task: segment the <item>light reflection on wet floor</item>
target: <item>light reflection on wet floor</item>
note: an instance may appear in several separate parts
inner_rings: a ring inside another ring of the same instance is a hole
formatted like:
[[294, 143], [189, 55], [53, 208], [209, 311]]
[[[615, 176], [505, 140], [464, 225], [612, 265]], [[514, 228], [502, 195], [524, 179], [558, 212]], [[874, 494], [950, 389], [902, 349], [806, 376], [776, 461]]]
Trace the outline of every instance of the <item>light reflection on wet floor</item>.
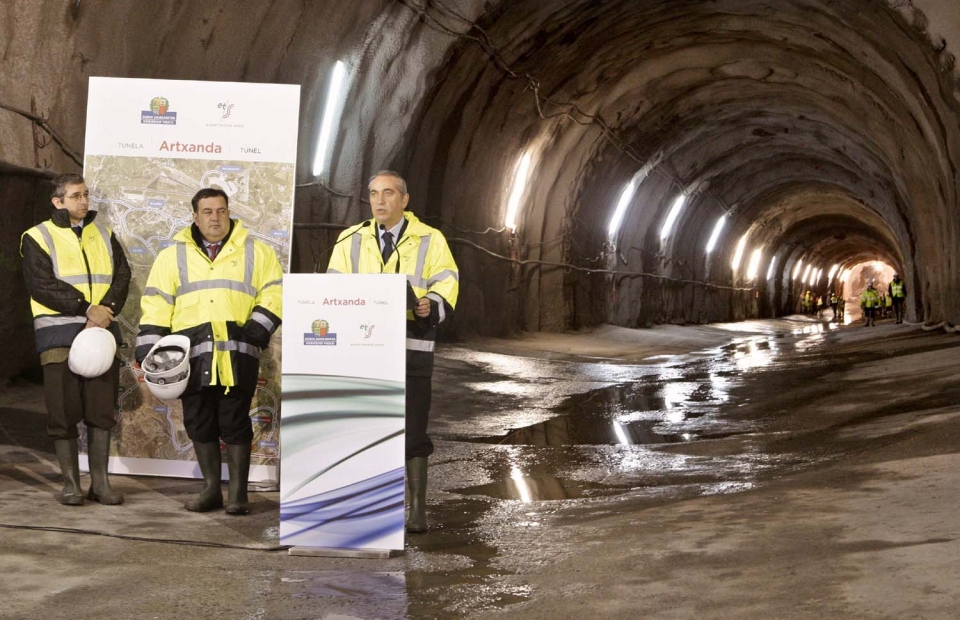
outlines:
[[616, 487], [607, 487], [600, 484], [547, 476], [525, 476], [521, 475], [490, 483], [456, 490], [455, 492], [466, 495], [482, 495], [500, 499], [517, 499], [524, 502], [572, 499], [582, 498], [588, 495], [595, 496], [600, 492], [617, 492]]
[[[441, 357], [461, 364], [451, 372], [470, 393], [477, 408], [446, 424], [447, 432], [434, 437], [446, 443], [430, 464], [445, 482], [441, 498], [430, 502], [431, 531], [426, 537], [410, 538], [411, 559], [428, 553], [432, 561], [446, 557], [454, 564], [446, 571], [408, 571], [409, 607], [425, 612], [462, 613], [499, 609], [530, 598], [531, 592], [500, 561], [509, 545], [504, 537], [508, 532], [543, 531], [556, 519], [556, 507], [627, 498], [658, 502], [714, 494], [741, 492], [755, 487], [764, 475], [810, 464], [796, 455], [770, 454], [763, 446], [772, 436], [763, 432], [764, 417], [732, 417], [723, 413], [744, 404], [733, 400], [732, 392], [751, 373], [777, 367], [782, 353], [806, 350], [833, 328], [818, 323], [798, 321], [732, 326], [729, 344], [681, 356], [662, 357], [639, 364], [596, 361], [528, 358], [456, 348], [445, 349]], [[449, 416], [464, 408], [461, 391], [460, 402], [446, 404]], [[476, 421], [486, 414], [483, 426]]]
[[[749, 434], [762, 431], [762, 421], [735, 421], [721, 417], [721, 408], [730, 402], [730, 391], [744, 374], [775, 366], [782, 350], [804, 350], [822, 341], [824, 334], [837, 326], [809, 321], [772, 329], [768, 323], [753, 326], [764, 333], [734, 337], [728, 344], [691, 355], [658, 358], [656, 364], [637, 365], [537, 359], [455, 350], [453, 357], [511, 377], [510, 382], [469, 382], [470, 389], [529, 398], [541, 405], [544, 394], [551, 394], [550, 417], [511, 428], [498, 435], [451, 435], [445, 439], [473, 443], [528, 447], [534, 466], [482, 456], [487, 482], [449, 489], [456, 493], [527, 502], [575, 499], [663, 486], [651, 481], [651, 476], [661, 475], [676, 478], [702, 477], [718, 484], [727, 479], [736, 484], [752, 484], [752, 478], [773, 465], [743, 445], [729, 453], [694, 459], [682, 458], [683, 445], [730, 438], [749, 443]], [[603, 461], [615, 475], [602, 477], [604, 483], [584, 476], [593, 461], [597, 470]], [[509, 416], [516, 420], [530, 420], [521, 410]]]

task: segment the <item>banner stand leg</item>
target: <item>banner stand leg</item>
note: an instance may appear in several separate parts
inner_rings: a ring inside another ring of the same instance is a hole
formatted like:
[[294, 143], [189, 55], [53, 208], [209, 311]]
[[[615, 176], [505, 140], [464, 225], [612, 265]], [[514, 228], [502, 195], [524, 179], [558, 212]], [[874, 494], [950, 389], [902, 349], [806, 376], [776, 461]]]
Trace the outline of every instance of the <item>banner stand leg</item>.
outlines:
[[248, 482], [248, 492], [272, 492], [279, 491], [279, 483], [275, 480], [268, 480], [270, 481]]
[[288, 550], [288, 554], [294, 556], [325, 557], [366, 559], [387, 559], [397, 557], [403, 553], [403, 550], [369, 549], [329, 548], [321, 547], [293, 546]]

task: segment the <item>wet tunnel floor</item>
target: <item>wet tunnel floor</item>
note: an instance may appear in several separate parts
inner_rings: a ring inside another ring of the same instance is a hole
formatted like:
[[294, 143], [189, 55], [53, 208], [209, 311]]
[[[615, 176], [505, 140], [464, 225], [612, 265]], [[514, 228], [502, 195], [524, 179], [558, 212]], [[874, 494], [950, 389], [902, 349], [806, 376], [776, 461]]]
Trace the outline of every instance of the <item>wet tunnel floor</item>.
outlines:
[[[958, 369], [955, 336], [881, 324], [874, 332], [801, 320], [741, 323], [686, 349], [693, 352], [628, 362], [602, 350], [587, 355], [541, 354], [507, 344], [443, 348], [437, 359], [431, 429], [437, 449], [430, 462], [428, 534], [408, 537], [404, 556], [380, 562], [303, 558], [190, 548], [165, 554], [161, 545], [119, 541], [90, 543], [91, 537], [61, 535], [48, 541], [24, 536], [17, 562], [41, 548], [36, 564], [20, 565], [19, 573], [60, 585], [45, 598], [26, 585], [20, 597], [38, 596], [52, 617], [78, 607], [71, 589], [115, 591], [125, 580], [162, 579], [170, 587], [174, 575], [188, 575], [206, 591], [237, 589], [258, 593], [245, 603], [249, 617], [280, 618], [324, 617], [326, 612], [361, 618], [526, 617], [527, 605], [541, 603], [555, 594], [541, 583], [573, 557], [583, 561], [585, 533], [614, 516], [642, 529], [649, 510], [678, 506], [691, 499], [742, 495], [847, 462], [868, 462], [876, 451], [895, 449], [927, 422], [944, 417], [960, 396], [955, 379]], [[276, 494], [255, 493], [254, 514], [240, 521], [221, 515], [188, 515], [179, 506], [196, 488], [196, 482], [121, 477], [119, 483], [131, 501], [120, 511], [84, 506], [80, 527], [160, 538], [204, 539], [212, 535], [229, 544], [277, 545]], [[47, 523], [52, 494], [37, 498], [36, 488], [54, 491], [59, 480], [50, 463], [42, 415], [23, 416], [12, 407], [0, 409], [0, 486], [14, 484], [0, 508], [0, 523], [20, 514], [10, 506], [35, 501], [38, 522]], [[98, 584], [96, 571], [78, 582], [44, 558], [65, 549], [78, 554], [104, 553], [104, 567], [119, 583]], [[170, 593], [190, 601], [193, 584]], [[906, 383], [887, 378], [894, 371], [917, 378]], [[171, 617], [158, 601], [159, 613], [142, 613], [141, 617]], [[579, 575], [588, 583], [604, 580], [600, 575]], [[237, 567], [210, 574], [211, 565]], [[5, 551], [22, 543], [8, 536]], [[225, 594], [218, 609], [232, 608]], [[942, 360], [926, 368], [924, 360]], [[591, 598], [586, 590], [576, 600]]]
[[[726, 344], [675, 357], [659, 356], [654, 365], [525, 358], [460, 349], [450, 349], [438, 363], [438, 381], [458, 383], [456, 399], [435, 398], [434, 417], [439, 448], [430, 470], [443, 490], [431, 497], [430, 514], [435, 527], [425, 539], [411, 538], [411, 546], [426, 554], [452, 554], [470, 559], [460, 570], [461, 584], [478, 579], [472, 595], [461, 590], [453, 599], [492, 609], [507, 606], [528, 596], [517, 584], [518, 572], [510, 570], [511, 538], [523, 539], [569, 521], [617, 510], [636, 510], [696, 497], [756, 489], [768, 482], [851, 458], [900, 435], [896, 432], [860, 435], [854, 429], [867, 428], [890, 413], [881, 406], [869, 414], [854, 407], [861, 400], [838, 377], [855, 365], [904, 354], [955, 348], [957, 343], [899, 330], [881, 347], [837, 342], [841, 331], [857, 340], [856, 325], [840, 329], [829, 323], [778, 321], [764, 324], [758, 332], [734, 337]], [[413, 597], [424, 612], [444, 610], [445, 596], [434, 590]], [[955, 389], [912, 402], [917, 409], [941, 406], [960, 395]], [[510, 584], [506, 591], [497, 590], [493, 583]]]
[[[750, 475], [765, 469], [755, 445], [762, 440], [762, 422], [728, 414], [743, 403], [733, 402], [732, 392], [742, 384], [745, 372], [775, 369], [782, 349], [803, 349], [811, 338], [820, 338], [830, 326], [805, 327], [737, 338], [731, 343], [690, 356], [660, 357], [656, 365], [622, 365], [611, 372], [613, 383], [601, 382], [603, 371], [561, 368], [566, 365], [584, 366], [583, 362], [538, 361], [527, 368], [532, 374], [511, 373], [513, 402], [521, 401], [524, 389], [528, 390], [528, 402], [540, 404], [553, 393], [554, 405], [533, 415], [543, 419], [529, 424], [511, 426], [511, 417], [522, 419], [530, 417], [521, 405], [514, 411], [504, 410], [500, 423], [507, 426], [503, 433], [475, 435], [453, 433], [440, 436], [448, 441], [496, 446], [495, 453], [508, 454], [505, 460], [486, 454], [486, 471], [492, 482], [454, 489], [450, 492], [526, 502], [575, 499], [651, 487], [651, 474], [674, 482], [711, 481], [750, 483]], [[684, 456], [682, 444], [712, 442], [713, 446], [694, 459]], [[584, 472], [603, 467], [607, 473], [599, 480], [582, 479]], [[587, 391], [568, 393], [583, 376], [587, 379]], [[724, 439], [736, 439], [729, 451], [715, 444]], [[481, 364], [496, 365], [488, 354], [480, 354]], [[458, 357], [461, 361], [471, 359], [470, 353]], [[497, 402], [493, 393], [485, 402]], [[516, 366], [516, 360], [499, 360]]]

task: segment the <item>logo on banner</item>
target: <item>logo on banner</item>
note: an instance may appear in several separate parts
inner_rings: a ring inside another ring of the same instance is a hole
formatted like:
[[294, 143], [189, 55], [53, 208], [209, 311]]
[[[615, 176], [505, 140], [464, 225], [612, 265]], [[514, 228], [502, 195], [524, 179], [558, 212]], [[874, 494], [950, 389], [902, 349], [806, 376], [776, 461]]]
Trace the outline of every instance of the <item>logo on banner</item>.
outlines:
[[304, 345], [309, 346], [335, 346], [337, 343], [337, 335], [329, 331], [330, 327], [328, 321], [319, 319], [312, 322], [311, 327], [311, 333], [304, 333]]
[[221, 119], [227, 119], [231, 114], [231, 112], [235, 104], [229, 103], [229, 101], [224, 103], [217, 103], [217, 109], [222, 112]]
[[[377, 326], [374, 324], [364, 324], [359, 325], [359, 329], [362, 334], [362, 340], [355, 342], [351, 342], [348, 346], [355, 347], [363, 347], [384, 348], [385, 346], [381, 338], [372, 338], [374, 330]], [[377, 333], [383, 334], [382, 331]]]
[[177, 122], [177, 113], [169, 111], [169, 100], [161, 96], [156, 96], [150, 102], [150, 110], [141, 111], [141, 124], [168, 125], [175, 125]]

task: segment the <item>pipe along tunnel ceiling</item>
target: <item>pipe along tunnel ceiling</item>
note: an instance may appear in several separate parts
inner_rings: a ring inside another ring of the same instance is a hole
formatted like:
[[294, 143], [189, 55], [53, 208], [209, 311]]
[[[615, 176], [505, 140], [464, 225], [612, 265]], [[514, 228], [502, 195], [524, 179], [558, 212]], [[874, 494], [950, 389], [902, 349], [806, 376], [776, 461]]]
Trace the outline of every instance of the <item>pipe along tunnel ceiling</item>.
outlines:
[[[330, 224], [353, 224], [368, 216], [365, 180], [375, 169], [394, 168], [408, 177], [412, 210], [446, 232], [461, 269], [461, 298], [454, 328], [462, 333], [508, 334], [516, 330], [563, 330], [607, 322], [630, 326], [732, 320], [792, 313], [801, 287], [827, 292], [843, 269], [878, 260], [906, 276], [909, 320], [960, 323], [957, 160], [960, 134], [954, 52], [960, 44], [960, 20], [953, 0], [662, 0], [361, 1], [346, 8], [340, 2], [128, 2], [14, 3], [2, 6], [2, 102], [29, 110], [31, 95], [70, 144], [82, 145], [86, 79], [90, 75], [292, 83], [303, 84], [293, 269], [309, 272], [338, 233]], [[318, 136], [336, 60], [345, 63], [343, 100], [325, 168], [314, 175]], [[27, 167], [34, 158], [30, 125], [2, 113], [0, 160]], [[813, 286], [792, 277], [798, 262], [823, 272]], [[62, 153], [50, 153], [58, 168], [76, 169]], [[722, 215], [725, 222], [709, 253], [707, 247]], [[623, 220], [613, 231], [611, 222], [619, 204]]]

